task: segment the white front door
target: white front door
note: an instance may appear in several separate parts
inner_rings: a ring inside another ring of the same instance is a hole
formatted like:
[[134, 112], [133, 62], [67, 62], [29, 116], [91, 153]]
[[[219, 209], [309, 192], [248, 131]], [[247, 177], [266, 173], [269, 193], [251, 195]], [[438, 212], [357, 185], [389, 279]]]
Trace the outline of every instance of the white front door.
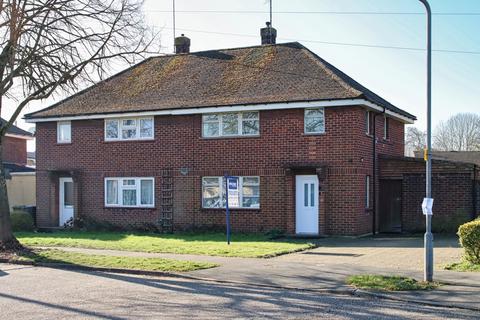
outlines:
[[319, 234], [319, 203], [318, 199], [319, 189], [319, 185], [318, 176], [314, 175], [296, 175], [296, 234]]
[[59, 226], [64, 226], [65, 223], [74, 216], [73, 193], [73, 182], [72, 178], [60, 178], [59, 181]]

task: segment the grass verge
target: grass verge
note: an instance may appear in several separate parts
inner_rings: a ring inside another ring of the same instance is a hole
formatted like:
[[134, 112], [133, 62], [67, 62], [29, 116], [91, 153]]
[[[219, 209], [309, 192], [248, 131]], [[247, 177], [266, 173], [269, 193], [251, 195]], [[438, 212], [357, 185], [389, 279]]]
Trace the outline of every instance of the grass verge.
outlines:
[[225, 234], [219, 233], [209, 233], [201, 234], [197, 233], [169, 234], [130, 233], [122, 232], [94, 232], [61, 231], [49, 233], [19, 232], [15, 234], [18, 240], [24, 245], [30, 247], [70, 247], [117, 250], [160, 253], [191, 254], [234, 257], [263, 258], [314, 248], [314, 244], [306, 240], [289, 239], [285, 240], [270, 240], [267, 236], [259, 234], [233, 234], [231, 246], [226, 244]]
[[429, 290], [434, 289], [440, 285], [437, 283], [419, 282], [412, 278], [399, 276], [366, 275], [355, 275], [347, 278], [347, 284], [354, 286], [361, 289], [381, 290], [388, 291], [399, 291], [422, 290]]
[[36, 263], [45, 263], [64, 264], [93, 267], [113, 268], [134, 270], [151, 271], [176, 272], [184, 272], [215, 267], [219, 265], [212, 263], [197, 262], [159, 258], [127, 257], [100, 255], [94, 255], [79, 253], [62, 251], [62, 250], [49, 249], [47, 250], [34, 250], [17, 254], [10, 254], [7, 259], [12, 262], [17, 261], [26, 261]]
[[446, 265], [444, 269], [454, 271], [469, 272], [480, 272], [480, 264], [474, 264], [467, 261], [461, 261], [463, 262], [454, 263]]

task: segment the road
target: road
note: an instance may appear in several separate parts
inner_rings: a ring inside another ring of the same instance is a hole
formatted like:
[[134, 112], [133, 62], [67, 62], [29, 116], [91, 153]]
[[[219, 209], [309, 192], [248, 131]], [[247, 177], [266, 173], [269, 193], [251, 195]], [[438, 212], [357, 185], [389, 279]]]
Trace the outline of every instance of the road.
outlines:
[[474, 319], [479, 315], [475, 312], [456, 309], [438, 308], [387, 300], [362, 298], [345, 295], [265, 288], [254, 286], [226, 284], [169, 277], [149, 277], [93, 272], [84, 272], [60, 270], [46, 268], [0, 264], [0, 319], [7, 319], [200, 319], [257, 318], [306, 319], [319, 318], [330, 319]]

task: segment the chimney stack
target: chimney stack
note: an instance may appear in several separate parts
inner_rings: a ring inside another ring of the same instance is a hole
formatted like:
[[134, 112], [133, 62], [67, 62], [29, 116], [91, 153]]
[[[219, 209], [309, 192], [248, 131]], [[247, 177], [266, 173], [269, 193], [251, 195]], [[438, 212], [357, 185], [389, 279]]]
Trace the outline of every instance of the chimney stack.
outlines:
[[275, 44], [276, 42], [277, 31], [275, 28], [271, 27], [271, 23], [270, 22], [266, 22], [266, 26], [265, 28], [261, 28], [260, 32], [261, 36], [261, 43], [262, 45], [269, 44]]
[[189, 53], [190, 51], [190, 40], [189, 38], [184, 36], [182, 33], [180, 37], [176, 37], [174, 42], [175, 48], [175, 52], [176, 54], [185, 53]]

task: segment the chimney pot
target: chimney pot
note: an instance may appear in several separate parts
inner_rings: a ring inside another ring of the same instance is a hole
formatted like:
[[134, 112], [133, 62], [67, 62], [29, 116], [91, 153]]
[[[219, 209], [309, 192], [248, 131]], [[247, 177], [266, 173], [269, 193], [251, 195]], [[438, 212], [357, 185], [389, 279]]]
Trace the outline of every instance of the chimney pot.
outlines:
[[270, 22], [266, 22], [266, 26], [265, 28], [261, 28], [260, 32], [261, 36], [261, 43], [262, 45], [269, 44], [275, 44], [276, 42], [277, 31], [275, 28], [271, 27], [271, 23]]
[[184, 36], [182, 33], [180, 37], [176, 37], [174, 42], [175, 48], [175, 52], [176, 54], [185, 53], [189, 53], [190, 51], [190, 40], [189, 38]]

